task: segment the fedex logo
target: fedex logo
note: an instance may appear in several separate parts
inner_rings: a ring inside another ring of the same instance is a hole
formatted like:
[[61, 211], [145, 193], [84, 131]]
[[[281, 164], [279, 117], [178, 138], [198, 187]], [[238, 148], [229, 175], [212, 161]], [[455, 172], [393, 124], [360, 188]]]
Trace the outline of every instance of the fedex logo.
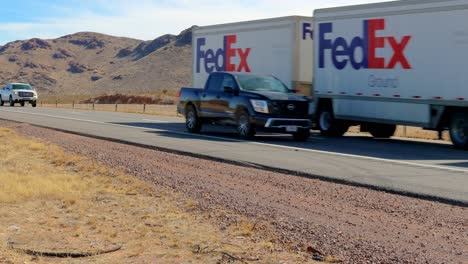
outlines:
[[[379, 31], [385, 30], [385, 19], [363, 20], [363, 33], [362, 37], [356, 36], [349, 42], [341, 36], [333, 40], [326, 38], [326, 34], [333, 32], [333, 23], [323, 23], [319, 25], [319, 68], [325, 68], [325, 51], [331, 50], [331, 58], [334, 66], [339, 70], [344, 69], [349, 63], [355, 70], [364, 69], [394, 69], [399, 63], [403, 69], [413, 69], [404, 53], [405, 50], [413, 36], [403, 36], [400, 41], [395, 36], [380, 37], [376, 36]], [[378, 50], [387, 47], [389, 45], [394, 53], [390, 58], [380, 57], [376, 54]], [[356, 58], [356, 50], [362, 49], [362, 58]]]
[[[206, 43], [206, 38], [201, 38], [197, 39], [196, 48], [196, 72], [200, 74], [201, 67], [204, 67], [206, 73], [211, 73], [216, 70], [217, 71], [240, 72], [251, 72], [248, 62], [248, 57], [252, 48], [234, 48], [233, 45], [237, 43], [237, 35], [227, 35], [229, 36], [224, 36], [223, 47], [216, 50], [210, 49], [203, 50]], [[237, 57], [241, 60], [237, 65], [233, 63], [233, 58]]]

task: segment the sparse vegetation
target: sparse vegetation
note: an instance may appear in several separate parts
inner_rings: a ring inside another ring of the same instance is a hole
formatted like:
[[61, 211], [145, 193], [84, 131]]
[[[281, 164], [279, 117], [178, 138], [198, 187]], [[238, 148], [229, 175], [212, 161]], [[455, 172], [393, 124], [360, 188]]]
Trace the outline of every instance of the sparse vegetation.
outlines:
[[[310, 262], [310, 256], [305, 253], [293, 253], [276, 244], [275, 238], [257, 230], [258, 224], [253, 224], [247, 219], [240, 218], [237, 224], [221, 228], [210, 222], [209, 217], [199, 210], [197, 202], [184, 199], [174, 193], [152, 186], [126, 175], [118, 170], [105, 167], [94, 160], [65, 152], [57, 146], [21, 137], [9, 129], [0, 128], [0, 140], [10, 144], [0, 144], [0, 150], [3, 155], [0, 164], [0, 233], [0, 263], [69, 263], [68, 259], [49, 258], [38, 256], [34, 257], [11, 250], [6, 245], [7, 239], [17, 248], [56, 252], [82, 252], [99, 250], [116, 245], [123, 246], [121, 250], [113, 253], [74, 260], [74, 263], [229, 263], [255, 260], [259, 263], [305, 263]], [[225, 214], [222, 210], [209, 214]]]

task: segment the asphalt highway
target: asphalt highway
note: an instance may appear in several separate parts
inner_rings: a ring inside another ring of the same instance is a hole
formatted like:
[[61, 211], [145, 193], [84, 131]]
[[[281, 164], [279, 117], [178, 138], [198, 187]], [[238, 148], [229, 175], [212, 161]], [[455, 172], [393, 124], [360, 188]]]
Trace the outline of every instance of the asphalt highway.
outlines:
[[199, 136], [185, 132], [184, 118], [137, 114], [64, 109], [20, 107], [0, 107], [0, 119], [23, 122], [92, 136], [105, 138], [197, 155], [231, 161], [248, 166], [255, 166], [283, 170], [295, 176], [314, 177], [345, 183], [366, 186], [387, 191], [466, 205], [468, 204], [468, 152], [454, 149], [450, 144], [440, 141], [429, 141], [394, 138], [386, 140], [377, 140], [362, 134], [348, 134], [342, 138], [324, 138], [315, 132], [307, 142], [294, 142], [289, 135], [260, 134], [251, 141], [238, 140], [233, 129], [206, 125]]

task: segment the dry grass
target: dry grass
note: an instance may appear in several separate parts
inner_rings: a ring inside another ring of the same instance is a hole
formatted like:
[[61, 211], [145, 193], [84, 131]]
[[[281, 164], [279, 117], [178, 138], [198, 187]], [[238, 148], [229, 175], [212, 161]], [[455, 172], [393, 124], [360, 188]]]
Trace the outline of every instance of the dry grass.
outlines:
[[[254, 224], [251, 220], [239, 217], [236, 223], [222, 227], [208, 219], [214, 215], [227, 214], [222, 210], [203, 213], [197, 209], [199, 205], [196, 201], [186, 200], [174, 193], [158, 189], [128, 176], [119, 171], [104, 167], [95, 161], [84, 157], [72, 155], [55, 146], [21, 137], [8, 129], [0, 128], [0, 151], [2, 155], [0, 162], [0, 241], [0, 263], [200, 263], [232, 263], [241, 261], [234, 259], [259, 259], [254, 263], [306, 263], [311, 261], [307, 255], [287, 251], [275, 241], [275, 236], [267, 232], [267, 223]], [[116, 245], [123, 245], [122, 249], [114, 253], [74, 260], [28, 256], [5, 247], [7, 239], [14, 241], [19, 248], [28, 248], [42, 251], [65, 252], [83, 252], [103, 249]]]

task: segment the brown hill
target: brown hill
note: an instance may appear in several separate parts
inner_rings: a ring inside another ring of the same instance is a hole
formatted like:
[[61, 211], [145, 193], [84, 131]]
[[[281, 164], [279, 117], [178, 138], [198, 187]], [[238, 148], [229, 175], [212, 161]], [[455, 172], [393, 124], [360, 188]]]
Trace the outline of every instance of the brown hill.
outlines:
[[77, 33], [50, 40], [34, 39], [12, 42], [0, 47], [0, 86], [10, 82], [29, 82], [44, 96], [56, 96], [60, 97], [73, 96], [91, 96], [120, 93], [127, 94], [154, 94], [164, 90], [169, 91], [177, 89], [182, 86], [189, 85], [191, 81], [191, 41], [192, 27], [182, 32], [178, 35], [164, 35], [152, 41], [144, 41], [88, 32]]

